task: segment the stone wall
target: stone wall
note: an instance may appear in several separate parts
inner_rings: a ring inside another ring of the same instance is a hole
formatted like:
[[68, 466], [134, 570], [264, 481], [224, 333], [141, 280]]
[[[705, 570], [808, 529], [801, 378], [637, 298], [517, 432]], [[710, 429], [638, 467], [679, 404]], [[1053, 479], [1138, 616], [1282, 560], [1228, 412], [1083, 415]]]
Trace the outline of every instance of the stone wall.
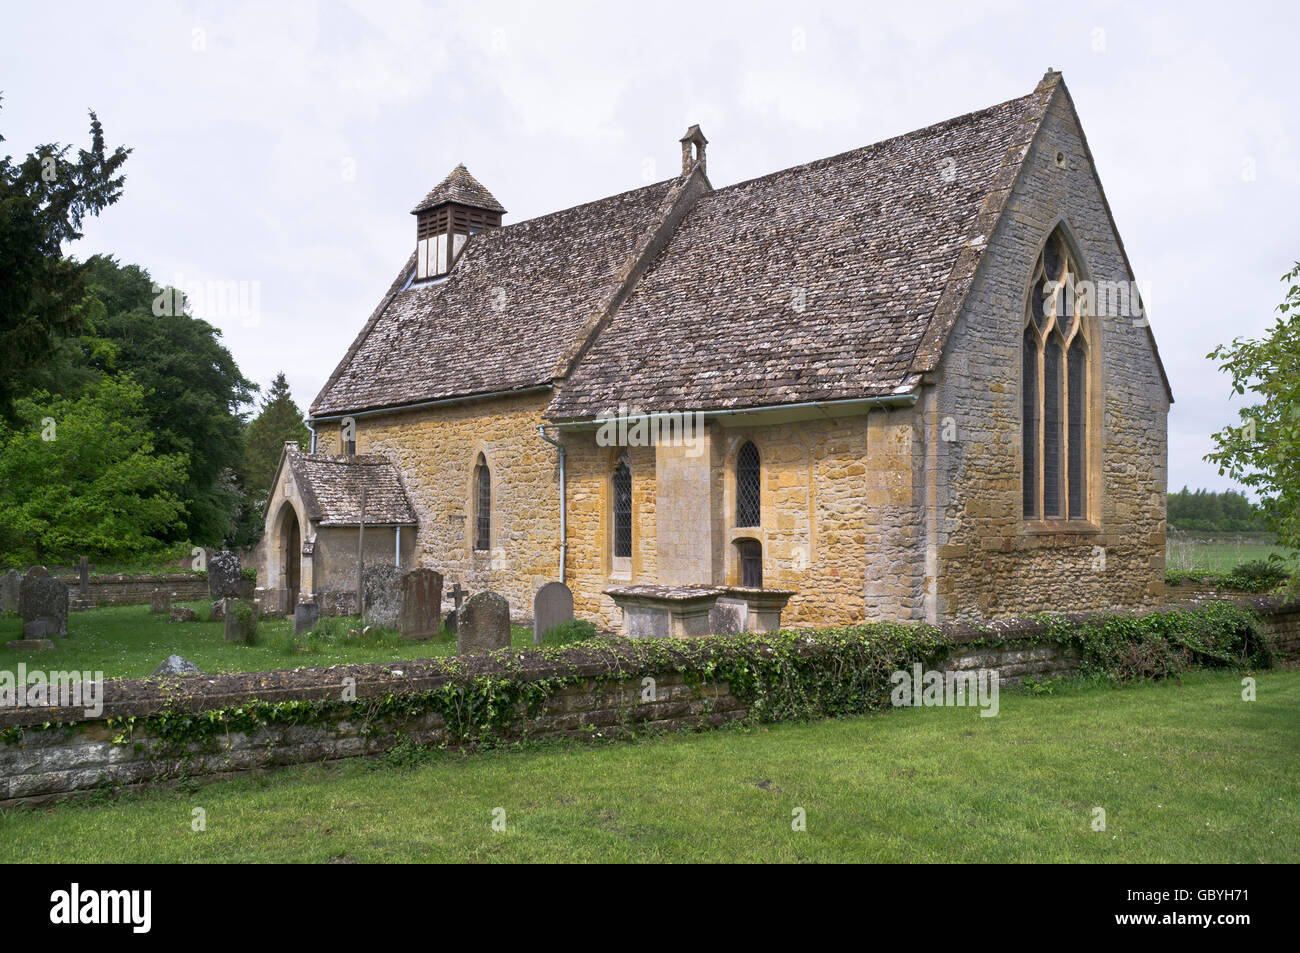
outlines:
[[[88, 580], [89, 599], [99, 606], [149, 604], [153, 589], [162, 589], [176, 594], [176, 601], [184, 602], [205, 600], [209, 598], [207, 575], [195, 575], [187, 573], [171, 573], [156, 575], [91, 575]], [[71, 597], [76, 598], [79, 591], [79, 575], [65, 575], [58, 578], [69, 587]]]
[[[531, 714], [520, 703], [509, 720], [492, 729], [493, 740], [610, 738], [632, 732], [705, 728], [744, 718], [750, 713], [726, 681], [685, 677], [684, 671], [705, 660], [706, 644], [689, 642], [674, 649], [686, 664], [668, 665], [660, 655], [633, 665], [614, 653], [575, 649], [547, 658], [538, 653], [464, 657], [454, 669], [430, 660], [159, 680], [110, 680], [104, 684], [104, 711], [93, 719], [74, 709], [10, 708], [0, 710], [0, 807], [32, 804], [109, 785], [129, 787], [189, 776], [219, 776], [277, 766], [380, 754], [404, 740], [417, 744], [459, 743], [441, 715], [413, 704], [390, 707], [386, 718], [367, 715], [366, 703], [407, 694], [440, 692], [453, 682], [487, 678], [497, 684], [560, 679]], [[1047, 629], [1040, 621], [1020, 619], [997, 622], [987, 629], [949, 623], [941, 631], [953, 648], [936, 668], [942, 671], [998, 670], [1001, 684], [1012, 685], [1029, 676], [1047, 678], [1072, 674], [1080, 660], [1068, 645], [1042, 641]], [[197, 713], [262, 704], [319, 700], [339, 703], [328, 716], [297, 726], [285, 715], [245, 731], [225, 726], [204, 745], [191, 741], [182, 752], [142, 728], [125, 737], [122, 719], [136, 718], [147, 727], [147, 717], [166, 711]], [[1272, 649], [1281, 656], [1300, 656], [1300, 603], [1264, 597], [1244, 601], [1260, 613]], [[833, 653], [831, 644], [812, 642], [800, 654]], [[357, 704], [340, 704], [349, 679]], [[652, 702], [643, 697], [647, 676], [656, 683]], [[762, 641], [754, 641], [752, 651], [766, 652]]]
[[[1118, 608], [1154, 603], [1162, 596], [1165, 541], [1167, 398], [1148, 330], [1130, 317], [1092, 318], [1100, 350], [1100, 367], [1090, 386], [1090, 500], [1087, 524], [1061, 528], [1021, 520], [1021, 334], [1031, 272], [1044, 241], [1059, 222], [1068, 230], [1092, 281], [1130, 281], [1127, 266], [1078, 126], [1064, 97], [1057, 95], [1030, 153], [950, 338], [930, 395], [924, 429], [937, 476], [934, 525], [927, 527], [928, 558], [934, 577], [929, 615], [938, 619], [996, 617], [1032, 611]], [[945, 422], [953, 439], [943, 439]]]
[[[619, 612], [604, 590], [615, 585], [741, 584], [741, 569], [736, 540], [753, 537], [762, 545], [764, 586], [796, 591], [782, 618], [787, 625], [851, 624], [868, 620], [921, 618], [924, 591], [914, 413], [907, 409], [775, 424], [736, 426], [711, 422], [700, 454], [692, 457], [684, 447], [627, 447], [633, 487], [633, 555], [625, 566], [613, 559], [612, 475], [621, 448], [598, 446], [594, 432], [571, 432], [564, 437], [568, 457], [569, 583], [575, 594], [575, 613], [610, 631], [620, 628]], [[760, 456], [760, 526], [736, 526], [736, 457], [745, 442], [753, 442]]]
[[[446, 590], [458, 583], [473, 591], [492, 589], [507, 597], [515, 621], [531, 617], [532, 598], [540, 586], [559, 577], [559, 511], [557, 449], [542, 439], [536, 429], [550, 397], [549, 391], [356, 418], [356, 452], [384, 454], [398, 466], [419, 522], [411, 563], [444, 573]], [[474, 509], [473, 474], [480, 452], [491, 468], [492, 518], [490, 551], [472, 549]], [[338, 452], [338, 427], [323, 424], [318, 428], [317, 451]], [[391, 559], [392, 529], [387, 536]]]

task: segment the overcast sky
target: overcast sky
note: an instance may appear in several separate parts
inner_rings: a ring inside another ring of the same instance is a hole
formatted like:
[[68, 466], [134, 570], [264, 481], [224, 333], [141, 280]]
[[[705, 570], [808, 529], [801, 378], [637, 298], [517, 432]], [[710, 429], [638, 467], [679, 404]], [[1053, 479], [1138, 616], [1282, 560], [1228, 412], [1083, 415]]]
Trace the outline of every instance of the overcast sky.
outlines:
[[1262, 332], [1275, 318], [1283, 274], [1300, 255], [1300, 191], [1294, 46], [1300, 21], [1293, 4], [1233, 4], [946, 3], [848, 3], [428, 4], [374, 0], [310, 3], [21, 3], [5, 0], [0, 38], [1, 149], [22, 155], [40, 141], [87, 143], [87, 108], [97, 110], [110, 144], [133, 146], [122, 201], [88, 224], [72, 254], [104, 252], [143, 266], [160, 282], [237, 281], [258, 283], [260, 316], [214, 318], [244, 373], [264, 386], [282, 369], [305, 410], [413, 248], [415, 225], [409, 210], [461, 160], [508, 208], [507, 224], [676, 175], [681, 132], [699, 122], [709, 137], [709, 175], [718, 187], [866, 144], [1028, 93], [1050, 66], [1064, 71], [1138, 280], [1149, 286], [1150, 318], [1177, 399], [1170, 420], [1170, 486], [1228, 486], [1201, 457], [1231, 414], [1227, 381], [1204, 356], [1218, 343]]

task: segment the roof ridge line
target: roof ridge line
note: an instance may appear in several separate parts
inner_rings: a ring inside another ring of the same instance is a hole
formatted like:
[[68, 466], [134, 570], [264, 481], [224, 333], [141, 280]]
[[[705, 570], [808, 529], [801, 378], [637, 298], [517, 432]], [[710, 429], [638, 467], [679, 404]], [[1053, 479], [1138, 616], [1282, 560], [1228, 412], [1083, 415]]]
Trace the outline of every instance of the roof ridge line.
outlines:
[[861, 153], [866, 153], [899, 141], [930, 132], [934, 132], [959, 123], [966, 122], [1014, 103], [1028, 99], [1037, 94], [1037, 90], [1028, 94], [1013, 98], [990, 106], [975, 110], [871, 143], [828, 156], [793, 165], [734, 183], [713, 190], [713, 194], [720, 194], [791, 172], [807, 169], [823, 164], [840, 161], [849, 156]]
[[621, 307], [655, 256], [666, 246], [687, 213], [703, 195], [713, 190], [701, 163], [697, 162], [688, 173], [678, 177], [660, 201], [659, 214], [648, 224], [631, 250], [625, 263], [618, 273], [614, 290], [583, 323], [570, 346], [564, 351], [552, 369], [550, 380], [563, 380], [570, 375]]
[[1006, 202], [1024, 170], [1025, 162], [1042, 128], [1051, 103], [1064, 84], [1061, 73], [1049, 70], [1032, 93], [1018, 99], [1038, 98], [1040, 102], [1028, 135], [1009, 147], [973, 223], [976, 237], [982, 239], [978, 246], [970, 241], [960, 250], [947, 277], [923, 334], [918, 338], [905, 378], [934, 371], [942, 357], [950, 334], [996, 230], [1006, 210]]

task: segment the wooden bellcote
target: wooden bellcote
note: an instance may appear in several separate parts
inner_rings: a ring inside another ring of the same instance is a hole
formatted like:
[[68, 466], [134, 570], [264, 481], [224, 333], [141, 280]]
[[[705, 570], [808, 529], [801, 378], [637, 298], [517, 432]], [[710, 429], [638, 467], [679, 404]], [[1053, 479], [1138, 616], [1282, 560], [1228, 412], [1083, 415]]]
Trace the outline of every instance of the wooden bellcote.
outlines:
[[447, 274], [469, 237], [485, 229], [500, 226], [505, 209], [468, 171], [463, 164], [459, 165], [411, 211], [417, 218], [417, 248], [416, 281]]

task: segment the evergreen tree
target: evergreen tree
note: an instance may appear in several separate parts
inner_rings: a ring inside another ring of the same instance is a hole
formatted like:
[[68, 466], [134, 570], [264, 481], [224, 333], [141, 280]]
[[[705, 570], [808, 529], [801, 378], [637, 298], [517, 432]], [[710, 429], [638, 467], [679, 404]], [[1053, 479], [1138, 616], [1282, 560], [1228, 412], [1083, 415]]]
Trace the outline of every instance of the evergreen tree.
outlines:
[[309, 445], [309, 433], [303, 421], [303, 414], [292, 398], [285, 374], [277, 374], [264, 397], [256, 417], [246, 428], [244, 440], [244, 458], [239, 477], [243, 489], [245, 502], [240, 518], [235, 540], [243, 546], [252, 543], [260, 536], [265, 504], [269, 494], [274, 473], [286, 441], [297, 441], [305, 450]]
[[91, 306], [85, 295], [87, 265], [62, 257], [62, 244], [80, 238], [83, 218], [96, 215], [119, 199], [125, 177], [118, 174], [130, 151], [120, 146], [110, 154], [106, 150], [102, 127], [93, 110], [90, 114], [91, 150], [78, 150], [75, 159], [68, 155], [71, 148], [54, 143], [39, 145], [19, 163], [8, 155], [0, 156], [0, 300], [0, 415], [12, 417], [14, 397], [32, 390], [27, 380], [29, 368], [42, 366], [59, 347], [59, 339], [77, 334], [87, 319]]

